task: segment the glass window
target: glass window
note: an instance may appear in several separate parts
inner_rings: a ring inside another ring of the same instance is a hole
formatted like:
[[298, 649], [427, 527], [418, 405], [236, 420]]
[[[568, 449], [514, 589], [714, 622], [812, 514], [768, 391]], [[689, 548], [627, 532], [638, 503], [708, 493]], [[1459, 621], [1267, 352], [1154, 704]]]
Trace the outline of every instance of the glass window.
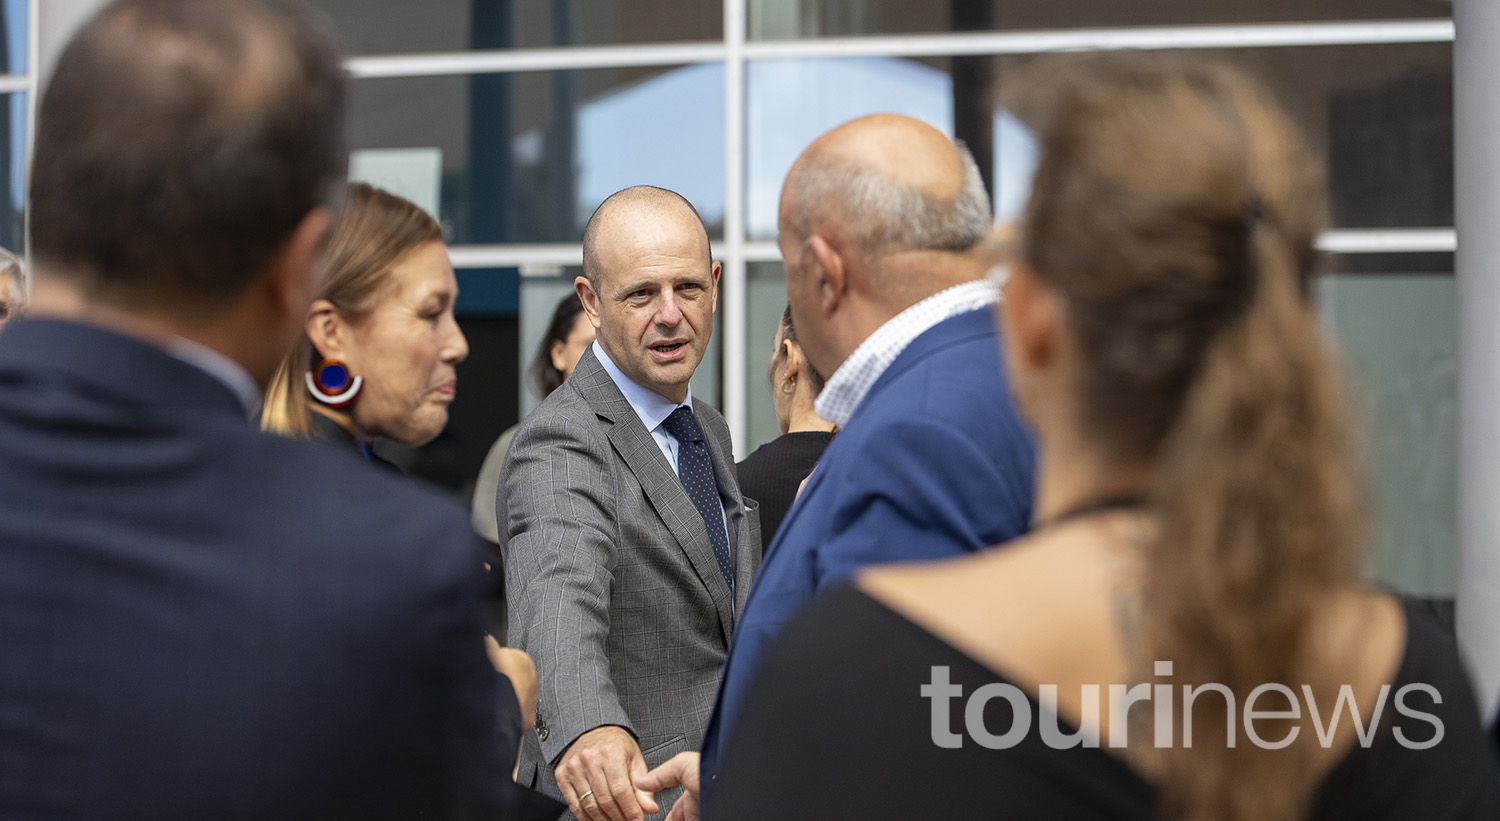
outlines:
[[[1267, 85], [1301, 128], [1315, 154], [1321, 157], [1329, 177], [1330, 225], [1336, 228], [1428, 227], [1453, 225], [1453, 137], [1452, 44], [1446, 43], [1238, 49], [1184, 53], [1237, 64]], [[995, 57], [996, 75], [1003, 81], [1008, 74], [1036, 57]]]
[[722, 233], [724, 186], [723, 65], [711, 63], [670, 68], [589, 70], [465, 76], [359, 80], [354, 84], [352, 140], [355, 151], [422, 148], [440, 151], [440, 218], [452, 243], [493, 243], [578, 242], [591, 211], [608, 195], [630, 185], [647, 183], [675, 190], [695, 203], [714, 236]]
[[747, 7], [748, 35], [753, 39], [778, 39], [944, 32], [960, 30], [1025, 30], [1146, 26], [1430, 18], [1450, 17], [1452, 4], [1430, 0], [1234, 0], [1047, 0], [954, 0], [920, 3], [903, 0], [749, 0]]
[[1341, 352], [1348, 375], [1351, 399], [1374, 511], [1368, 566], [1370, 576], [1402, 593], [1425, 597], [1450, 597], [1455, 593], [1457, 544], [1456, 525], [1456, 282], [1452, 276], [1405, 276], [1395, 274], [1324, 277], [1318, 284], [1319, 311]]
[[0, 41], [3, 57], [4, 72], [13, 75], [23, 75], [28, 73], [29, 69], [28, 15], [29, 11], [27, 0], [4, 0], [0, 7], [0, 27], [3, 31]]
[[747, 264], [747, 297], [746, 396], [748, 438], [744, 450], [746, 454], [780, 435], [779, 425], [774, 409], [772, 390], [768, 376], [769, 365], [774, 352], [773, 344], [780, 320], [787, 303], [784, 267], [779, 262]]
[[[1314, 151], [1325, 158], [1331, 185], [1331, 225], [1346, 228], [1448, 226], [1453, 220], [1452, 46], [1428, 44], [1241, 49], [1199, 53], [1240, 64], [1268, 84], [1302, 127]], [[1037, 58], [1031, 55], [988, 58], [825, 58], [752, 61], [747, 70], [747, 227], [751, 239], [774, 239], [780, 185], [793, 160], [812, 139], [835, 125], [865, 114], [884, 111], [914, 116], [973, 146], [989, 146], [975, 155], [994, 195], [1001, 220], [1020, 215], [1034, 166], [1036, 146], [1028, 131], [1006, 111], [994, 109], [995, 92], [1009, 74]]]
[[356, 55], [458, 51], [473, 49], [526, 48], [656, 42], [716, 40], [723, 37], [722, 3], [710, 0], [453, 0], [311, 0], [333, 20], [348, 53]]
[[27, 93], [17, 92], [0, 96], [4, 103], [4, 120], [0, 127], [0, 164], [0, 191], [4, 194], [0, 204], [0, 246], [19, 254], [25, 254], [24, 210], [26, 182]]

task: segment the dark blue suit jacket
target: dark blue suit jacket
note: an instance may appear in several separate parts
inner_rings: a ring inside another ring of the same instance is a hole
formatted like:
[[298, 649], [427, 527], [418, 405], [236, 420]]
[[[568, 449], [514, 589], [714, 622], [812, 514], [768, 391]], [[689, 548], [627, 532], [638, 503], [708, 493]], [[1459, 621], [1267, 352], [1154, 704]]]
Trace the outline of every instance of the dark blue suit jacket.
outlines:
[[944, 320], [915, 339], [873, 385], [844, 429], [837, 433], [766, 553], [733, 638], [703, 750], [702, 767], [707, 787], [759, 662], [787, 622], [821, 589], [847, 580], [859, 567], [885, 562], [940, 559], [1002, 543], [1026, 532], [1031, 514], [1035, 466], [1035, 444], [1011, 405], [991, 309], [982, 309]]
[[22, 320], [0, 335], [0, 817], [148, 819], [514, 818], [528, 798], [509, 781], [520, 730], [514, 692], [490, 666], [481, 644], [480, 551], [460, 506], [329, 446], [260, 434], [230, 390], [210, 375], [143, 343], [98, 328], [58, 321]]

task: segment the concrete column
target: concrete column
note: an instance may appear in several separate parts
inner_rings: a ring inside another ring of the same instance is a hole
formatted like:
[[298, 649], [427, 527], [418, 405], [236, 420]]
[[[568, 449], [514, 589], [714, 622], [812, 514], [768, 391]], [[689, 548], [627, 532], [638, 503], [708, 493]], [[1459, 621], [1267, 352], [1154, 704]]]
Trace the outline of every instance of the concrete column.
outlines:
[[1500, 693], [1500, 4], [1490, 0], [1455, 0], [1454, 13], [1457, 34], [1454, 55], [1457, 262], [1458, 370], [1458, 517], [1459, 544], [1457, 606], [1458, 638], [1476, 685], [1480, 707], [1486, 717], [1493, 716]]

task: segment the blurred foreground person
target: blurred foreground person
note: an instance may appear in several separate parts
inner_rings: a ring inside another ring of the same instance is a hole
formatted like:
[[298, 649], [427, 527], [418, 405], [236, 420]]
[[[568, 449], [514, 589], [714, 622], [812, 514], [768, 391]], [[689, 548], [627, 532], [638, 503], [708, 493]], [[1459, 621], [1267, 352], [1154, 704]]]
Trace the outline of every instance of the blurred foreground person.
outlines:
[[347, 444], [374, 461], [373, 443], [381, 437], [409, 447], [420, 447], [435, 438], [447, 423], [449, 406], [457, 394], [456, 365], [467, 356], [468, 346], [453, 313], [458, 288], [439, 223], [418, 206], [400, 197], [362, 183], [350, 184], [347, 201], [332, 231], [328, 253], [328, 277], [306, 315], [305, 334], [282, 365], [268, 390], [261, 425], [268, 431]]
[[303, 326], [318, 283], [319, 255], [346, 169], [344, 70], [322, 22], [284, 0], [120, 0], [86, 23], [61, 56], [40, 108], [31, 191], [32, 240], [36, 267], [33, 313], [7, 330], [0, 348], [0, 784], [0, 814], [7, 817], [144, 819], [517, 818], [533, 797], [509, 781], [522, 722], [512, 688], [492, 668], [481, 643], [478, 545], [460, 508], [440, 497], [313, 445], [255, 431], [248, 415]]
[[19, 314], [24, 306], [24, 275], [21, 261], [14, 253], [0, 247], [0, 329], [2, 329]]
[[826, 381], [808, 362], [799, 343], [788, 306], [780, 319], [774, 341], [775, 349], [768, 371], [780, 436], [758, 448], [736, 467], [741, 489], [746, 496], [759, 502], [763, 542], [769, 545], [794, 500], [802, 483], [812, 471], [833, 436], [834, 425], [818, 416], [814, 404]]
[[[576, 293], [570, 293], [559, 301], [529, 367], [533, 390], [539, 399], [545, 399], [565, 381], [595, 338], [595, 332]], [[499, 544], [500, 536], [496, 516], [496, 505], [504, 459], [518, 426], [514, 425], [505, 430], [491, 446], [481, 467], [471, 502], [471, 516], [475, 531], [492, 543]]]
[[1283, 112], [1261, 88], [1230, 69], [1154, 57], [1102, 60], [1048, 80], [1050, 107], [1035, 117], [1042, 154], [1021, 234], [1021, 255], [1003, 290], [1004, 345], [1014, 392], [1041, 441], [1037, 526], [1008, 549], [926, 566], [870, 570], [814, 605], [788, 629], [759, 672], [704, 809], [709, 819], [954, 817], [1148, 819], [1494, 819], [1500, 806], [1472, 695], [1452, 644], [1424, 614], [1361, 582], [1362, 496], [1349, 452], [1343, 397], [1308, 297], [1322, 215], [1322, 177]]

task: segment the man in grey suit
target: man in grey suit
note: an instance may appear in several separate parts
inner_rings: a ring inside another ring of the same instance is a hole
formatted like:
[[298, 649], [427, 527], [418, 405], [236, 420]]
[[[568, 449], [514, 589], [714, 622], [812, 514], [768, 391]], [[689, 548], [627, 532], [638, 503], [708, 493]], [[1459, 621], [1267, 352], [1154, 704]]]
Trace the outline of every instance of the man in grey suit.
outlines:
[[620, 821], [668, 811], [677, 794], [662, 794], [660, 802], [632, 785], [634, 777], [701, 742], [733, 628], [759, 562], [759, 521], [738, 490], [727, 424], [713, 408], [692, 398], [688, 384], [710, 340], [720, 272], [701, 220], [689, 202], [673, 192], [644, 186], [619, 191], [604, 202], [591, 218], [584, 236], [584, 273], [574, 284], [598, 336], [569, 379], [518, 426], [503, 472], [496, 513], [507, 540], [505, 563], [512, 641], [535, 659], [540, 685], [536, 730], [524, 742], [519, 781], [562, 798], [579, 818]]

